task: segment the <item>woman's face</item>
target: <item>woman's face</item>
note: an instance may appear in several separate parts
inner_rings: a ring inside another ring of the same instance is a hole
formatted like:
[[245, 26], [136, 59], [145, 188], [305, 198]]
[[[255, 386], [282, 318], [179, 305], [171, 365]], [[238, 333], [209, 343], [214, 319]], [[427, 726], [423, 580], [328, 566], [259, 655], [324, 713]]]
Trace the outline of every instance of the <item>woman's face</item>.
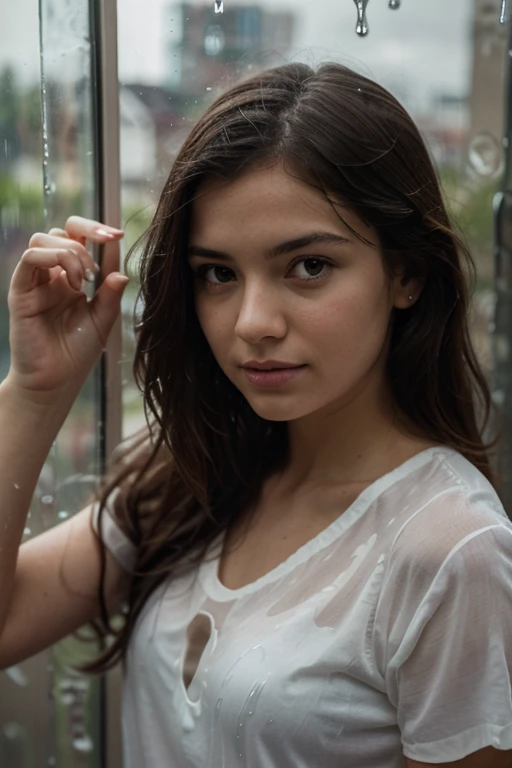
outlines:
[[[233, 181], [206, 180], [193, 203], [189, 241], [189, 260], [195, 275], [196, 310], [202, 330], [221, 369], [263, 419], [289, 421], [318, 411], [346, 406], [377, 376], [384, 376], [387, 332], [393, 307], [408, 307], [411, 290], [400, 285], [398, 280], [389, 285], [382, 265], [380, 250], [358, 240], [338, 217], [322, 193], [288, 174], [280, 163], [270, 168], [249, 170]], [[252, 374], [242, 367], [252, 361], [262, 362], [270, 360], [301, 367], [286, 381], [278, 383], [269, 375]], [[339, 207], [340, 213], [355, 230], [378, 247], [378, 233], [345, 208]], [[320, 233], [324, 241], [304, 242], [314, 233]]]

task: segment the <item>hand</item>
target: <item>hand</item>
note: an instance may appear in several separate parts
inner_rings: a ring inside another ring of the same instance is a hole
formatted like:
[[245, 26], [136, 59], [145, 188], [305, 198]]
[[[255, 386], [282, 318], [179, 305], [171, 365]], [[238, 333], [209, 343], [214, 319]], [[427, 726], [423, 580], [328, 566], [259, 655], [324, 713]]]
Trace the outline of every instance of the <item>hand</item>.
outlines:
[[19, 388], [27, 392], [55, 392], [60, 389], [76, 386], [80, 388], [100, 356], [120, 309], [121, 298], [128, 279], [117, 271], [103, 276], [103, 283], [90, 301], [82, 289], [84, 279], [93, 281], [99, 270], [85, 244], [87, 239], [100, 243], [112, 242], [124, 236], [123, 232], [95, 221], [72, 215], [67, 221], [64, 229], [51, 229], [48, 234], [38, 233], [33, 235], [12, 276], [8, 298], [10, 318], [10, 332], [11, 366], [8, 377]]

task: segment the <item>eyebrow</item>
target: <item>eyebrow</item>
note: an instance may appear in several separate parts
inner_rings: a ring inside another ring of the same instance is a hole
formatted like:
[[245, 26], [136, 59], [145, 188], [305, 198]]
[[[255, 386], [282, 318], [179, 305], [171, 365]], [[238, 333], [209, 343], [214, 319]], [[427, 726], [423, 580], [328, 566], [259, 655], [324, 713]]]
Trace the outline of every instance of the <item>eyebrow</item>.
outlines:
[[[313, 244], [343, 244], [352, 242], [347, 238], [334, 233], [322, 231], [318, 231], [305, 234], [305, 235], [282, 243], [270, 249], [265, 252], [265, 259], [269, 260], [281, 255], [307, 246]], [[197, 256], [208, 258], [214, 258], [219, 260], [234, 261], [233, 257], [226, 253], [203, 247], [191, 245], [188, 249], [188, 257]]]

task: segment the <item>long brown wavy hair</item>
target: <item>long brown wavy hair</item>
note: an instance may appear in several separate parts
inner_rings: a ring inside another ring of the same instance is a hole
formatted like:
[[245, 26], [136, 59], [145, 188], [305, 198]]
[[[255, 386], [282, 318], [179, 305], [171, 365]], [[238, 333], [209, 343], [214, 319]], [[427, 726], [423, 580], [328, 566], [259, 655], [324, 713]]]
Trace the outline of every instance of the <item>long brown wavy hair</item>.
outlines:
[[217, 98], [198, 121], [178, 153], [160, 197], [152, 224], [127, 257], [141, 244], [139, 315], [135, 319], [137, 341], [133, 374], [143, 396], [147, 426], [138, 437], [116, 450], [98, 497], [101, 502], [100, 523], [108, 495], [119, 487], [113, 510], [118, 523], [138, 548], [129, 594], [114, 627], [107, 611], [104, 593], [105, 551], [101, 541], [100, 618], [90, 623], [103, 642], [101, 654], [93, 661], [75, 668], [83, 672], [100, 673], [126, 660], [126, 651], [136, 620], [149, 596], [164, 581], [197, 566], [216, 537], [256, 503], [264, 479], [287, 464], [288, 454], [287, 423], [261, 419], [220, 369], [201, 330], [195, 311], [193, 274], [186, 257], [191, 202], [205, 177], [231, 179], [260, 161], [286, 159], [304, 171], [326, 195], [340, 200], [378, 230], [387, 277], [402, 273], [404, 282], [417, 277], [425, 283], [420, 297], [410, 309], [395, 311], [387, 370], [395, 402], [425, 436], [459, 451], [496, 487], [501, 481], [493, 472], [488, 451], [501, 439], [501, 432], [490, 444], [482, 442], [492, 403], [488, 385], [472, 346], [467, 321], [477, 271], [464, 239], [451, 225], [436, 172], [418, 128], [401, 104], [382, 86], [338, 63], [325, 63], [314, 69], [303, 63], [289, 63], [245, 79]]

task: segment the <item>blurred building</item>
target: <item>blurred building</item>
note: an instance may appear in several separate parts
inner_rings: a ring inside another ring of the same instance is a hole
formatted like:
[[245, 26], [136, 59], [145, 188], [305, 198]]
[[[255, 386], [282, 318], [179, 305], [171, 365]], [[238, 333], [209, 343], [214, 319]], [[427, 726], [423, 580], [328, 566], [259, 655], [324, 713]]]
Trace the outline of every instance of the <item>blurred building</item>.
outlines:
[[472, 34], [473, 42], [472, 72], [469, 97], [470, 120], [469, 131], [471, 136], [476, 136], [485, 131], [493, 136], [501, 143], [504, 130], [504, 109], [508, 100], [505, 93], [506, 81], [507, 51], [510, 23], [499, 24], [501, 0], [474, 0], [475, 12]]
[[461, 170], [464, 162], [462, 155], [467, 139], [469, 127], [469, 112], [468, 101], [466, 97], [449, 93], [438, 93], [431, 96], [428, 112], [416, 118], [416, 122], [431, 152], [433, 158], [439, 167], [450, 168]]
[[157, 145], [157, 112], [153, 113], [150, 107], [142, 97], [143, 90], [147, 90], [147, 86], [120, 86], [120, 152], [123, 181], [129, 184], [137, 183], [145, 179], [149, 180], [156, 168]]
[[168, 64], [168, 87], [179, 89], [191, 95], [202, 95], [208, 90], [220, 85], [224, 87], [232, 80], [256, 70], [284, 63], [293, 42], [297, 15], [288, 11], [273, 11], [256, 4], [228, 3], [222, 14], [215, 14], [213, 0], [207, 4], [197, 5], [185, 2], [169, 4], [169, 31], [166, 46], [166, 53]]
[[474, 0], [474, 16], [471, 31], [471, 55], [468, 95], [463, 97], [449, 93], [438, 93], [433, 95], [427, 112], [417, 117], [416, 121], [431, 150], [436, 163], [442, 167], [450, 167], [460, 171], [469, 171], [474, 178], [489, 182], [499, 177], [502, 170], [504, 157], [503, 144], [507, 80], [506, 73], [508, 40], [510, 21], [505, 24], [500, 23], [501, 0]]

